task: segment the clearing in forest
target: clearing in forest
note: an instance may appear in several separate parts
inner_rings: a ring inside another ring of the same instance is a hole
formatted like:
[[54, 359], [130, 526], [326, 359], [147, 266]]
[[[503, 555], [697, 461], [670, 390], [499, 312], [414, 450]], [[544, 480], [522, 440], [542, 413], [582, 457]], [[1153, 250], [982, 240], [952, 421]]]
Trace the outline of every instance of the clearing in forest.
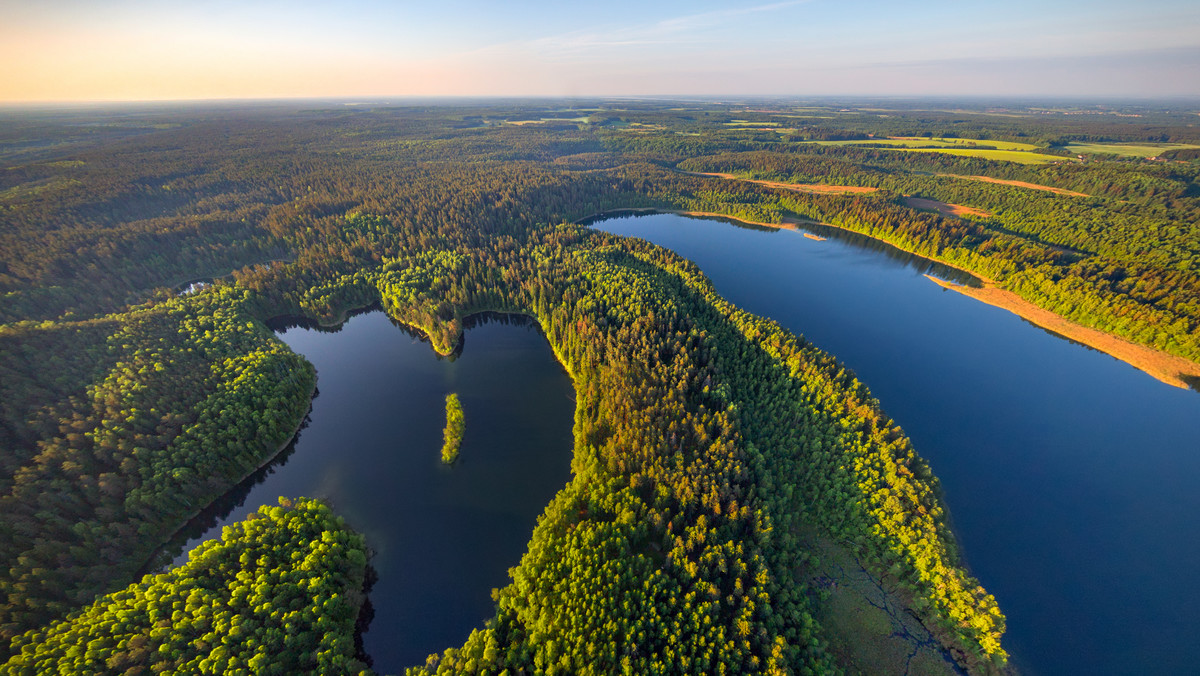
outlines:
[[1010, 161], [1027, 164], [1042, 164], [1051, 162], [1076, 161], [1073, 157], [1040, 154], [1038, 146], [1028, 143], [993, 140], [952, 138], [891, 137], [856, 140], [814, 142], [821, 145], [866, 146], [871, 148], [907, 152], [934, 152], [959, 156], [976, 157], [984, 159]]
[[1007, 161], [1025, 164], [1045, 164], [1055, 162], [1076, 162], [1076, 159], [1061, 156], [1047, 155], [1025, 151], [960, 148], [892, 148], [899, 152], [933, 152], [958, 156], [973, 157], [990, 160]]
[[931, 199], [918, 197], [905, 197], [905, 203], [912, 208], [936, 210], [943, 215], [962, 218], [966, 216], [985, 217], [991, 217], [990, 213], [977, 208], [943, 202]]
[[1064, 148], [1074, 154], [1111, 154], [1120, 156], [1150, 158], [1158, 156], [1164, 151], [1180, 149], [1200, 149], [1200, 145], [1172, 143], [1148, 143], [1144, 144], [1122, 143], [1070, 143]]
[[988, 149], [1033, 152], [1040, 148], [1036, 145], [1028, 143], [983, 139], [912, 137], [889, 137], [860, 140], [832, 141], [822, 141], [817, 143], [824, 145], [875, 145], [892, 146], [900, 148], [936, 150], [941, 148], [962, 149]]

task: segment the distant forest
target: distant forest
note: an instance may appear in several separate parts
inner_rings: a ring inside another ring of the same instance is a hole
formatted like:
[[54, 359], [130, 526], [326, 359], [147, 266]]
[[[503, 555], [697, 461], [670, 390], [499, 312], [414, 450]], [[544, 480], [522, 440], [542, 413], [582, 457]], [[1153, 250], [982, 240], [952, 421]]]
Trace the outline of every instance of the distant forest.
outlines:
[[[265, 322], [284, 314], [334, 323], [349, 310], [375, 305], [426, 334], [440, 353], [454, 349], [465, 317], [488, 309], [534, 316], [574, 381], [578, 402], [572, 480], [547, 508], [510, 583], [496, 593], [496, 615], [466, 641], [413, 666], [412, 673], [823, 673], [855, 669], [823, 621], [822, 596], [805, 575], [822, 555], [814, 540], [848, 552], [900, 596], [961, 668], [975, 674], [1007, 671], [1002, 610], [961, 564], [935, 476], [853, 373], [805, 340], [725, 302], [695, 266], [664, 249], [576, 225], [588, 216], [625, 207], [704, 212], [769, 223], [806, 219], [859, 232], [970, 271], [1076, 322], [1200, 363], [1200, 129], [1195, 112], [1159, 107], [763, 100], [738, 103], [534, 101], [361, 106], [315, 103], [0, 110], [0, 620], [0, 655], [6, 673], [232, 673], [355, 672], [368, 666], [354, 644], [371, 546], [319, 502], [287, 499], [204, 546], [184, 566], [138, 578], [178, 527], [270, 458], [296, 432], [316, 387], [315, 369], [271, 334]], [[983, 212], [959, 217], [909, 207], [914, 196]], [[922, 145], [920, 139], [975, 140], [968, 154]], [[821, 186], [807, 192], [738, 179]], [[907, 150], [874, 141], [912, 139]]]

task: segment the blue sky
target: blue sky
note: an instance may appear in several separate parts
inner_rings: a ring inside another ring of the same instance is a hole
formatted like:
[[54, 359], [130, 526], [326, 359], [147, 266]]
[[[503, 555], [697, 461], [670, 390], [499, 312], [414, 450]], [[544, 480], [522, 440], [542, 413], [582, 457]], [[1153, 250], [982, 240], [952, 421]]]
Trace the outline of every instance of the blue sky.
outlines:
[[351, 0], [340, 2], [171, 1], [0, 0], [0, 100], [103, 100], [301, 96], [508, 95], [937, 95], [1200, 96], [1200, 1], [1152, 0], [1143, 3], [1098, 1], [898, 2], [811, 0], [772, 2], [458, 2]]

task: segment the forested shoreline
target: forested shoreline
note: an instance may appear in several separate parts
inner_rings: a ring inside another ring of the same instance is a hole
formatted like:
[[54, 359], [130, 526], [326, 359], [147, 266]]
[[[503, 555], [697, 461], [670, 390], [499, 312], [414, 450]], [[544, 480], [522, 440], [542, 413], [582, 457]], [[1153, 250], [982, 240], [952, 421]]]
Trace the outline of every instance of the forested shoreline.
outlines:
[[[739, 197], [699, 203], [734, 215], [749, 213], [774, 223], [787, 214], [859, 232], [997, 281], [999, 286], [1071, 320], [1196, 362], [1200, 360], [1200, 312], [1195, 299], [1200, 297], [1200, 279], [1196, 270], [1195, 205], [1167, 210], [1122, 206], [1115, 208], [1102, 198], [1081, 199], [1042, 191], [961, 180], [958, 174], [903, 180], [858, 175], [845, 185], [880, 187], [880, 193], [869, 197], [824, 197], [793, 192], [748, 209]], [[680, 165], [693, 170], [732, 172], [749, 177], [804, 183], [818, 174], [778, 168], [788, 158], [770, 157], [775, 169], [755, 165], [754, 159], [736, 156], [696, 158]], [[968, 223], [946, 223], [957, 219], [927, 214], [908, 217], [892, 195], [921, 194], [945, 203], [974, 205], [1000, 214]], [[1173, 238], [1146, 237], [1146, 232], [1178, 232]], [[1027, 173], [1007, 172], [1011, 177], [1038, 178]], [[1089, 184], [1073, 182], [1064, 184], [1081, 188]]]
[[[588, 112], [588, 120], [509, 124], [548, 114], [518, 105], [483, 108], [180, 110], [95, 117], [121, 133], [48, 157], [0, 135], [0, 153], [16, 164], [0, 172], [0, 469], [1, 632], [13, 674], [42, 659], [71, 671], [79, 654], [54, 648], [54, 635], [97, 637], [93, 666], [252, 670], [256, 653], [209, 655], [167, 650], [159, 658], [129, 649], [137, 623], [111, 630], [113, 606], [144, 594], [169, 599], [207, 580], [283, 584], [272, 568], [230, 561], [202, 574], [196, 562], [137, 583], [132, 576], [184, 521], [271, 457], [305, 415], [316, 380], [312, 367], [272, 336], [265, 322], [283, 314], [334, 323], [349, 310], [379, 304], [392, 318], [423, 330], [439, 353], [454, 350], [466, 316], [485, 310], [534, 316], [575, 382], [577, 401], [573, 479], [547, 508], [510, 585], [498, 591], [496, 616], [465, 643], [430, 658], [418, 673], [544, 673], [822, 673], [844, 669], [816, 617], [822, 595], [795, 572], [816, 556], [798, 534], [812, 530], [852, 551], [875, 576], [891, 581], [961, 666], [976, 674], [1005, 671], [1004, 615], [961, 564], [935, 478], [900, 429], [849, 370], [805, 340], [723, 301], [695, 266], [660, 248], [571, 224], [591, 214], [620, 209], [683, 209], [770, 222], [799, 217], [845, 227], [981, 274], [1066, 317], [1196, 361], [1200, 356], [1196, 162], [1109, 162], [1032, 166], [954, 156], [808, 144], [814, 138], [854, 137], [873, 117], [863, 112], [818, 128], [775, 116], [785, 131], [727, 127], [733, 116], [767, 115], [714, 104], [680, 112], [652, 103]], [[990, 120], [918, 113], [876, 119], [881, 134], [935, 127], [938, 135], [980, 130]], [[363, 668], [345, 646], [358, 606], [325, 634], [337, 646], [288, 648], [336, 671]], [[752, 178], [879, 188], [869, 196], [804, 194], [681, 171], [727, 172]], [[995, 217], [961, 220], [904, 207], [905, 194], [980, 207]], [[361, 543], [314, 502], [266, 515], [285, 522], [301, 511], [347, 542]], [[940, 173], [1028, 181], [1093, 195], [1084, 199], [944, 176]], [[265, 546], [286, 559], [295, 544], [254, 535], [250, 521], [233, 548]], [[66, 114], [28, 121], [21, 132], [54, 136], [78, 121]], [[194, 294], [178, 295], [175, 282], [235, 270]], [[1145, 130], [1114, 123], [1094, 130], [1112, 140], [1140, 140]], [[1153, 131], [1186, 143], [1192, 132], [1164, 116]], [[1072, 122], [1029, 124], [1050, 137], [1079, 136]], [[174, 614], [148, 614], [158, 638], [176, 634]], [[326, 588], [359, 590], [362, 573], [352, 572]], [[275, 618], [251, 648], [273, 650]], [[1012, 138], [1014, 122], [1004, 117], [985, 133]], [[188, 614], [216, 601], [178, 597]], [[163, 116], [179, 124], [167, 130], [142, 123]]]

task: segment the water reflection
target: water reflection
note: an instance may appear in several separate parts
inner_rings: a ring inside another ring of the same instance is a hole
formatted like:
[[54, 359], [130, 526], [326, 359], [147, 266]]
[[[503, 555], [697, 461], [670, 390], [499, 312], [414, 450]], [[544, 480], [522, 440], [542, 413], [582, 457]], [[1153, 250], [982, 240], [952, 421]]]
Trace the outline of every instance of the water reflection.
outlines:
[[[465, 321], [464, 347], [453, 360], [439, 357], [419, 333], [369, 308], [336, 327], [321, 327], [300, 318], [279, 318], [271, 325], [283, 329], [280, 338], [316, 366], [320, 389], [301, 433], [277, 458], [233, 489], [186, 526], [156, 560], [156, 565], [220, 533], [220, 526], [239, 520], [262, 505], [275, 505], [279, 496], [320, 498], [367, 538], [378, 580], [371, 594], [374, 618], [362, 641], [380, 673], [394, 673], [424, 661], [426, 655], [459, 645], [494, 612], [490, 591], [508, 583], [507, 569], [519, 563], [539, 514], [569, 479], [574, 407], [573, 388], [536, 323], [522, 316], [487, 314]], [[440, 462], [445, 394], [458, 393], [467, 419], [460, 460], [451, 468]]]
[[[920, 274], [928, 274], [953, 283], [979, 288], [983, 285], [979, 278], [970, 273], [913, 253], [907, 252], [883, 241], [844, 229], [813, 222], [794, 224], [801, 232], [807, 232], [825, 239], [837, 241], [867, 252], [871, 252], [901, 263]], [[759, 225], [721, 216], [704, 215], [700, 216], [676, 216], [687, 221], [707, 221], [729, 224], [738, 229], [766, 234], [784, 234], [788, 229]], [[647, 216], [639, 210], [617, 210], [581, 221], [580, 225], [593, 226], [601, 230], [608, 230], [604, 222]], [[674, 214], [665, 213], [658, 215], [674, 216]]]
[[[274, 317], [265, 322], [266, 326], [271, 330], [277, 333], [285, 333], [292, 329], [301, 329], [325, 333], [339, 333], [349, 320], [355, 317], [373, 312], [381, 311], [381, 306], [376, 303], [364, 307], [346, 311], [340, 321], [334, 324], [323, 324], [308, 316], [304, 315], [285, 314]], [[392, 323], [403, 332], [411, 336], [416, 336], [419, 332], [412, 328], [393, 320]]]

